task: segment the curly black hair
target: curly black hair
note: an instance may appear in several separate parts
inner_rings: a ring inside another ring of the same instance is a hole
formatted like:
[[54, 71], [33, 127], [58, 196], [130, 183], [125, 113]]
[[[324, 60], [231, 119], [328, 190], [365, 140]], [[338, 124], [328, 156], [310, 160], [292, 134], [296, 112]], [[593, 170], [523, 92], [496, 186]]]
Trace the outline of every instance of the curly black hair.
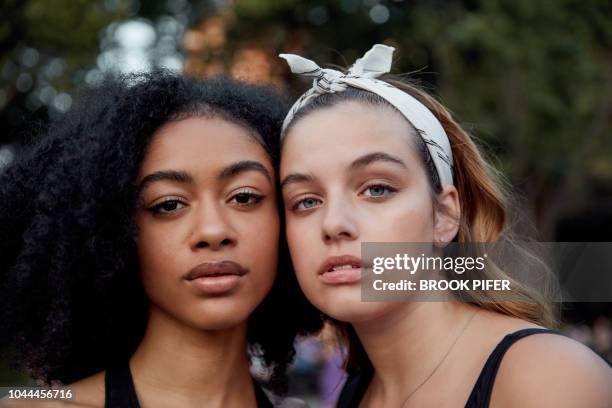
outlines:
[[[73, 109], [22, 150], [15, 161], [0, 173], [0, 349], [9, 350], [12, 364], [27, 370], [33, 377], [46, 382], [70, 383], [129, 359], [142, 338], [147, 320], [148, 302], [140, 281], [134, 231], [135, 182], [148, 145], [154, 132], [166, 122], [200, 114], [203, 110], [246, 127], [256, 132], [278, 171], [280, 128], [288, 106], [284, 96], [273, 88], [246, 84], [223, 77], [200, 80], [162, 71], [152, 73], [110, 78], [94, 89], [84, 92]], [[294, 354], [293, 342], [296, 335], [316, 332], [322, 327], [319, 313], [307, 302], [297, 284], [291, 265], [285, 240], [281, 240], [279, 255], [279, 273], [270, 293], [249, 318], [248, 340], [251, 352], [259, 355], [272, 371], [270, 387], [279, 393], [286, 389], [285, 371]]]

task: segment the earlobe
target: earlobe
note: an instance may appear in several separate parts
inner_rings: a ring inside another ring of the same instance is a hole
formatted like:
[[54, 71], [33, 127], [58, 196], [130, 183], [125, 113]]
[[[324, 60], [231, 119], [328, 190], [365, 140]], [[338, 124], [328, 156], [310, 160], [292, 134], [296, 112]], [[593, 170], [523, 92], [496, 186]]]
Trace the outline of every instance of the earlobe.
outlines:
[[459, 228], [459, 223], [461, 211], [458, 192], [453, 185], [446, 185], [438, 195], [436, 208], [434, 209], [435, 213], [434, 226], [434, 243], [437, 247], [442, 248], [446, 246], [457, 235]]

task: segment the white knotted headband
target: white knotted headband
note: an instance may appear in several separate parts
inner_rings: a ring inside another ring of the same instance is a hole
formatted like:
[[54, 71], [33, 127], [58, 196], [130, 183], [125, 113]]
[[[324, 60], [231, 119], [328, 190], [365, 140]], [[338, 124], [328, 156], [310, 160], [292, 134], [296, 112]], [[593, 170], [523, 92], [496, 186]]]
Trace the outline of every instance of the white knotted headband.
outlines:
[[451, 149], [449, 140], [441, 124], [428, 108], [415, 98], [403, 91], [387, 83], [376, 78], [390, 71], [394, 48], [380, 44], [376, 44], [361, 58], [354, 63], [346, 74], [333, 69], [324, 69], [318, 66], [315, 62], [294, 54], [280, 54], [279, 56], [286, 60], [292, 72], [304, 76], [314, 77], [313, 87], [303, 94], [293, 105], [283, 123], [283, 133], [297, 112], [315, 98], [324, 93], [342, 92], [349, 86], [372, 92], [380, 96], [393, 106], [414, 126], [426, 145], [435, 165], [442, 185], [453, 184], [453, 175], [452, 168], [453, 162]]

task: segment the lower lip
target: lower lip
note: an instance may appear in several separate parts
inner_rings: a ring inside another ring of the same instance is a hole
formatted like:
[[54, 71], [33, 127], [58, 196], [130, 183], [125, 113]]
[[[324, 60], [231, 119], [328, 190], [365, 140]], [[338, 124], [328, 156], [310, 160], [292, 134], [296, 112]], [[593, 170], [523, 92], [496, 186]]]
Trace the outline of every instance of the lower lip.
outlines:
[[209, 276], [197, 278], [189, 281], [188, 282], [201, 292], [208, 295], [222, 294], [231, 291], [239, 285], [242, 277], [241, 275], [221, 275], [217, 276]]
[[361, 280], [361, 268], [353, 268], [349, 269], [345, 269], [333, 271], [326, 272], [320, 275], [319, 276], [322, 282], [329, 284], [344, 284], [357, 282]]

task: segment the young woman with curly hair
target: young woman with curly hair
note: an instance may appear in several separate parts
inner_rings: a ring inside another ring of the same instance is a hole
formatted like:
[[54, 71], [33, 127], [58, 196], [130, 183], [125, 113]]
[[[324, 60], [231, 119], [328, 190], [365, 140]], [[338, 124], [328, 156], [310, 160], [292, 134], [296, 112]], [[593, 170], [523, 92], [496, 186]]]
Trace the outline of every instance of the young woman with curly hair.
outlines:
[[513, 280], [514, 301], [499, 301], [493, 291], [470, 292], [468, 298], [453, 298], [447, 301], [362, 302], [362, 268], [372, 267], [362, 262], [361, 242], [426, 242], [437, 255], [447, 243], [500, 242], [508, 237], [507, 198], [495, 172], [485, 161], [474, 142], [439, 102], [414, 86], [385, 76], [391, 65], [392, 47], [377, 45], [346, 72], [320, 68], [315, 63], [295, 55], [283, 55], [294, 72], [314, 77], [314, 85], [294, 105], [284, 123], [280, 172], [287, 224], [287, 237], [298, 280], [307, 298], [333, 321], [348, 343], [347, 379], [337, 407], [587, 407], [611, 407], [612, 369], [590, 349], [545, 327], [555, 327], [554, 309], [546, 297]]
[[42, 382], [68, 384], [79, 404], [105, 407], [272, 406], [268, 397], [250, 375], [248, 350], [272, 370], [270, 385], [275, 391], [283, 391], [285, 369], [294, 354], [294, 336], [315, 330], [321, 325], [316, 313], [302, 297], [287, 261], [287, 252], [279, 238], [282, 228], [276, 183], [279, 154], [279, 134], [286, 107], [283, 97], [274, 90], [221, 78], [200, 81], [158, 71], [152, 74], [110, 79], [84, 95], [75, 108], [21, 153], [15, 162], [0, 174], [0, 274], [2, 311], [0, 333], [3, 349], [11, 352], [11, 360]]

